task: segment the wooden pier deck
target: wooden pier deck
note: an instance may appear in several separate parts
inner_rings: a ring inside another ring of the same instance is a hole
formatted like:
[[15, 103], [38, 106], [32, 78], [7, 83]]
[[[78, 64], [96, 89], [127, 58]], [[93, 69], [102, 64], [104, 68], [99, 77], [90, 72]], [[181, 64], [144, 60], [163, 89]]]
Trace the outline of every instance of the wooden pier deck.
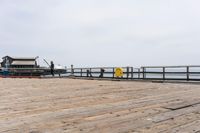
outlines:
[[200, 133], [200, 85], [184, 84], [176, 84], [141, 82], [125, 82], [88, 80], [70, 79], [0, 79], [0, 133], [74, 133], [78, 132], [99, 133], [126, 133], [131, 132], [140, 133], [184, 133]]

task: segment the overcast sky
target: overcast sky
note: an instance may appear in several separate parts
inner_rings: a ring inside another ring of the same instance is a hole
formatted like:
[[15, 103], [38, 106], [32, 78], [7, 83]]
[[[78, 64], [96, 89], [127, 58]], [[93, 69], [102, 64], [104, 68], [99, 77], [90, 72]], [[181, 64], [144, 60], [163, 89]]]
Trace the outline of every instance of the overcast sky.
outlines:
[[74, 63], [75, 67], [102, 66], [132, 66], [155, 65], [196, 65], [200, 64], [200, 0], [0, 0], [0, 56], [8, 55], [21, 57], [28, 56], [40, 56], [40, 63], [43, 64], [42, 59], [53, 60], [57, 64], [61, 64], [67, 66]]

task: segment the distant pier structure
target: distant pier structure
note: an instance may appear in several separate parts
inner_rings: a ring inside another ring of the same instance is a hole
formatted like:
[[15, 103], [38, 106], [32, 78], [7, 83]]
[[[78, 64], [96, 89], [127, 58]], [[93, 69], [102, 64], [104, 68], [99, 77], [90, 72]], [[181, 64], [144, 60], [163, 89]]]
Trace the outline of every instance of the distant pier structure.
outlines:
[[[3, 60], [0, 64], [0, 77], [5, 77], [28, 78], [39, 77], [44, 76], [51, 75], [51, 69], [48, 67], [42, 67], [38, 65], [37, 60], [40, 57], [16, 57], [6, 56], [2, 58]], [[54, 68], [54, 73], [58, 75], [67, 73], [66, 72], [66, 69], [62, 68], [56, 68], [55, 70]]]
[[36, 68], [38, 67], [36, 59], [38, 58], [36, 57], [28, 57], [30, 58], [22, 57], [16, 57], [6, 56], [2, 58], [3, 60], [1, 63], [1, 67], [8, 68], [8, 67], [11, 68]]
[[[72, 65], [71, 64], [71, 68], [58, 68], [58, 67], [54, 69], [55, 77], [71, 77], [95, 79], [113, 79], [122, 80], [120, 79], [129, 80], [156, 80], [160, 81], [169, 80], [175, 80], [196, 81], [200, 81], [200, 65], [196, 65], [176, 66], [144, 66], [137, 68], [129, 66], [125, 67], [98, 67], [76, 68]], [[37, 64], [37, 58], [39, 57], [20, 57], [22, 58], [16, 57], [6, 56], [2, 58], [3, 60], [0, 64], [0, 77], [34, 77], [51, 77], [51, 70], [49, 66], [47, 67], [42, 67]]]

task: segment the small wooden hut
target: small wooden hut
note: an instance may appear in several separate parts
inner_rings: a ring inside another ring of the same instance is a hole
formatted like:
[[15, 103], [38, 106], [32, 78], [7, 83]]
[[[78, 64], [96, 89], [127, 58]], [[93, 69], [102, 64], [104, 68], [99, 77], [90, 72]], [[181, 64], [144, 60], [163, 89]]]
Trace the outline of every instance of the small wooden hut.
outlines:
[[21, 58], [17, 57], [6, 56], [2, 58], [3, 60], [1, 64], [1, 67], [17, 68], [36, 68], [38, 67], [37, 63], [36, 58], [32, 57], [31, 58], [19, 57]]

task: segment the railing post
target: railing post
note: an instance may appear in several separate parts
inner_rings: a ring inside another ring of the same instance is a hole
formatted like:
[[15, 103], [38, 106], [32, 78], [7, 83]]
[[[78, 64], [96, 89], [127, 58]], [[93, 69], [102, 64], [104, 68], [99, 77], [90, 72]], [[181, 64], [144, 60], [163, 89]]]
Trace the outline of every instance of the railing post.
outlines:
[[92, 77], [92, 69], [91, 67], [89, 71], [90, 73], [90, 77]]
[[163, 67], [163, 80], [165, 80], [165, 67]]
[[147, 78], [146, 77], [145, 73], [146, 75], [146, 71], [145, 67], [142, 67], [143, 73], [142, 71], [143, 75], [143, 79]]
[[71, 75], [74, 75], [74, 69], [72, 64], [71, 67]]
[[190, 79], [190, 76], [189, 71], [190, 73], [189, 66], [186, 67], [187, 71], [187, 81], [191, 80]]
[[134, 78], [133, 75], [134, 77], [133, 73], [134, 69], [133, 71], [133, 67], [131, 67], [131, 76], [132, 80]]
[[113, 75], [112, 75], [114, 79], [115, 77], [115, 68], [113, 68]]
[[86, 73], [86, 77], [89, 77], [89, 70], [87, 68]]
[[59, 79], [61, 76], [61, 71], [59, 69], [58, 73]]
[[140, 69], [138, 69], [138, 79], [140, 79]]
[[81, 68], [81, 78], [83, 76], [83, 72]]
[[128, 66], [126, 71], [127, 73], [127, 80], [129, 77], [129, 67]]

